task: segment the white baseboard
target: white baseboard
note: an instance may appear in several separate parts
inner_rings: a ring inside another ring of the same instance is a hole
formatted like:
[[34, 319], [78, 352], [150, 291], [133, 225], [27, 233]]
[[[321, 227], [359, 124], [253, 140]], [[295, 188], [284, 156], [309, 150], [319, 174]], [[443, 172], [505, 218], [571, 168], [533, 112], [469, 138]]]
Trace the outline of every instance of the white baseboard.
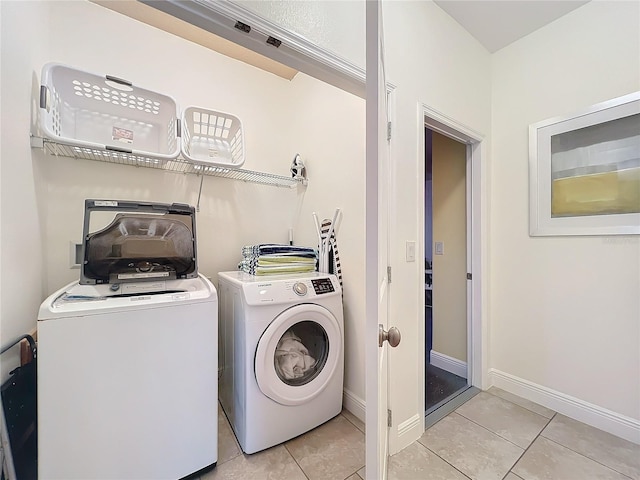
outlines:
[[398, 425], [398, 436], [401, 437], [409, 433], [413, 429], [420, 427], [422, 417], [418, 414], [417, 414], [412, 417]]
[[[422, 421], [424, 417], [419, 414], [416, 414], [398, 425], [395, 432], [391, 431], [389, 441], [390, 454], [396, 453], [420, 438], [424, 430]], [[366, 423], [366, 406], [365, 401], [348, 390], [344, 388], [343, 393], [343, 408], [350, 411], [351, 413], [364, 423]]]
[[495, 369], [489, 369], [489, 375], [490, 385], [497, 387], [553, 410], [564, 415], [637, 444], [640, 444], [640, 421], [617, 413], [579, 399], [534, 383]]
[[348, 390], [344, 388], [343, 393], [343, 407], [350, 412], [360, 420], [364, 423], [366, 416], [366, 408], [365, 401]]
[[402, 450], [419, 439], [424, 431], [424, 427], [423, 423], [424, 415], [416, 414], [415, 415], [397, 425], [395, 436], [393, 431], [390, 432], [389, 441], [389, 454], [392, 455]]
[[467, 377], [467, 363], [436, 351], [431, 349], [430, 356], [430, 364], [449, 372], [466, 379]]

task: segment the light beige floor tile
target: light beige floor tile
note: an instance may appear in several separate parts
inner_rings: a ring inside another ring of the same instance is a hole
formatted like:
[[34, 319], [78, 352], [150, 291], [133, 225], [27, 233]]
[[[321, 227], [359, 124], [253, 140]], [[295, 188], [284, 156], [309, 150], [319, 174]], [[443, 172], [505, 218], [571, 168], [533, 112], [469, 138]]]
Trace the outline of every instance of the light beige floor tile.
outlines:
[[365, 465], [365, 445], [364, 434], [340, 414], [338, 416], [321, 426], [301, 436], [286, 443], [285, 446], [310, 480], [319, 480], [323, 479], [332, 480], [346, 478]]
[[356, 473], [352, 474], [354, 475], [349, 476], [346, 480], [359, 480], [362, 478]]
[[284, 479], [291, 480], [306, 480], [305, 475], [285, 448], [281, 445], [264, 451], [250, 455], [240, 455], [218, 466], [211, 471], [201, 477], [201, 480], [280, 480]]
[[503, 479], [506, 480], [523, 480], [522, 478], [516, 475], [512, 472], [509, 472], [505, 478]]
[[481, 392], [455, 410], [457, 413], [478, 424], [519, 446], [526, 449], [547, 424], [550, 420], [542, 416], [504, 399], [485, 392]]
[[543, 416], [549, 419], [551, 419], [555, 413], [554, 411], [540, 405], [496, 387], [492, 387], [487, 390], [487, 393], [497, 396], [523, 407], [533, 412]]
[[585, 456], [611, 468], [634, 479], [640, 479], [640, 446], [595, 428], [562, 415], [558, 414], [543, 431], [541, 435]]
[[342, 411], [342, 415], [353, 424], [362, 432], [365, 433], [365, 426], [364, 422], [363, 422], [353, 414], [344, 408]]
[[451, 480], [467, 480], [467, 477], [418, 442], [415, 442], [398, 453], [390, 457], [389, 461], [388, 476], [388, 480], [440, 480], [444, 479]]
[[364, 480], [366, 478], [365, 471], [366, 467], [361, 468], [363, 469], [358, 470], [357, 474], [358, 474], [359, 478], [360, 477]]
[[569, 449], [543, 437], [538, 437], [514, 467], [513, 472], [525, 480], [545, 480], [572, 479], [607, 480], [630, 480], [617, 472]]
[[441, 420], [426, 431], [418, 441], [463, 473], [475, 480], [501, 480], [511, 468], [522, 454], [523, 449], [511, 443], [495, 434], [454, 412]]
[[218, 405], [218, 466], [233, 458], [241, 454], [241, 451], [234, 434], [226, 417], [221, 407]]

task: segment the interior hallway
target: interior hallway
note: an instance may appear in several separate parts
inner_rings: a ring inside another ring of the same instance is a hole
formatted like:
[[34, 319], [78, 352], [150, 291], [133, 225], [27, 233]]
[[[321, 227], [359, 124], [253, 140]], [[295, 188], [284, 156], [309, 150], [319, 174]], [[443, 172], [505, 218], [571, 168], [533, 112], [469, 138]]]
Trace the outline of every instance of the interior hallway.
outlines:
[[[390, 458], [389, 480], [466, 480], [586, 480], [591, 479], [640, 480], [640, 446], [591, 427], [499, 389], [493, 387], [486, 392], [480, 393], [427, 430], [417, 442]], [[219, 451], [217, 467], [199, 480], [240, 479], [307, 480], [361, 480], [364, 476], [365, 452], [364, 425], [347, 411], [316, 429], [286, 443], [253, 455], [242, 455], [224, 413], [219, 408]]]

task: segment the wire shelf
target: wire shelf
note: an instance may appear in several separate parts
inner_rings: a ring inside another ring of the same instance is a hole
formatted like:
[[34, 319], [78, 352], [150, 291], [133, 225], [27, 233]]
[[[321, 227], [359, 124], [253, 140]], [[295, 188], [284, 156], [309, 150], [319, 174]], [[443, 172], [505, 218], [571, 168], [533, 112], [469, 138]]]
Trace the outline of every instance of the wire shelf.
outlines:
[[191, 163], [180, 157], [173, 160], [166, 160], [142, 156], [126, 152], [65, 144], [38, 137], [31, 137], [31, 146], [43, 148], [45, 152], [52, 155], [139, 167], [152, 168], [170, 172], [218, 177], [272, 186], [287, 188], [294, 188], [299, 185], [306, 185], [306, 180], [243, 169], [234, 169], [216, 166], [208, 166]]

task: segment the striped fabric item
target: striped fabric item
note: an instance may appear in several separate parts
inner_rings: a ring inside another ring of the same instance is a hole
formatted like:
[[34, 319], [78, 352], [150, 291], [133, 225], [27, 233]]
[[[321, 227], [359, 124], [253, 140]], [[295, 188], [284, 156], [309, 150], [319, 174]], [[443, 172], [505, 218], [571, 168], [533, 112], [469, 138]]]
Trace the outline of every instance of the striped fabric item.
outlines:
[[[329, 273], [336, 275], [342, 288], [343, 283], [341, 266], [335, 233], [335, 231], [333, 231], [329, 240]], [[323, 219], [321, 226], [321, 233], [324, 240], [330, 229], [332, 221], [329, 219]]]

